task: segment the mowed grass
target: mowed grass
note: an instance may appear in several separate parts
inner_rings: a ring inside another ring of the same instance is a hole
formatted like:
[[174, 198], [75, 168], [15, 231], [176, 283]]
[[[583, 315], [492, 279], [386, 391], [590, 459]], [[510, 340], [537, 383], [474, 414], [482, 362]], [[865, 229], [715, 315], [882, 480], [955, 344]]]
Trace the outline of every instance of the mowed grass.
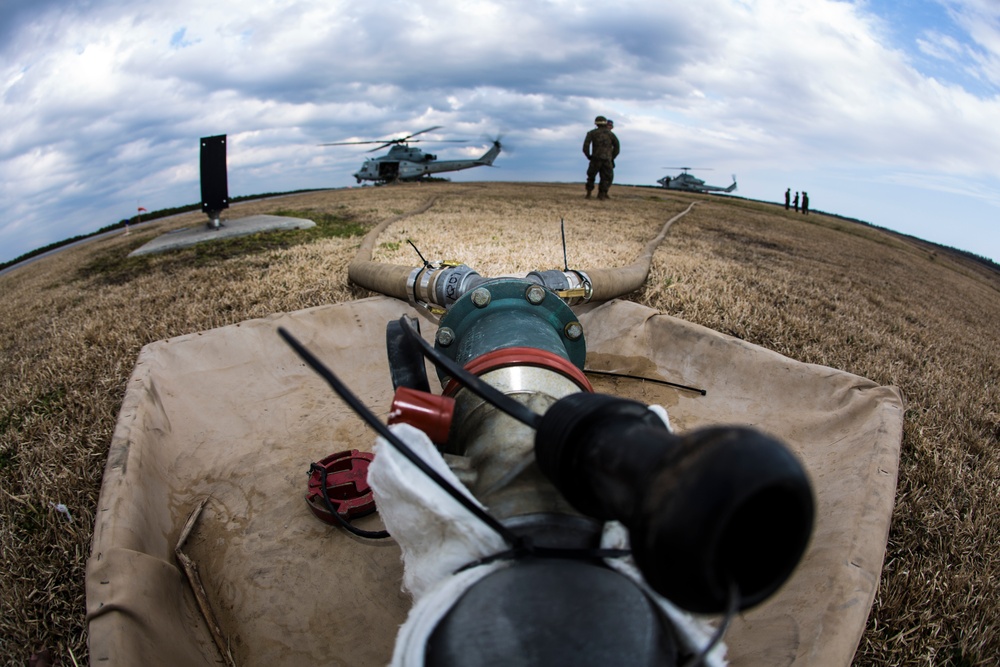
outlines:
[[627, 265], [668, 219], [696, 200], [701, 203], [672, 227], [656, 255], [647, 286], [627, 298], [804, 361], [840, 368], [902, 389], [908, 401], [895, 510], [880, 587], [854, 663], [861, 665], [989, 665], [1000, 655], [1000, 336], [1000, 276], [995, 270], [943, 250], [821, 214], [799, 215], [760, 203], [616, 186], [611, 202], [584, 201], [581, 186], [540, 184], [444, 183], [309, 193], [235, 205], [229, 216], [285, 212], [322, 221], [317, 230], [264, 235], [159, 255], [126, 258], [131, 250], [165, 231], [206, 222], [202, 213], [187, 214], [63, 251], [0, 278], [0, 665], [24, 665], [34, 649], [47, 645], [68, 664], [87, 662], [84, 571], [106, 454], [126, 384], [141, 347], [150, 342], [270, 314], [370, 296], [347, 282], [346, 268], [367, 228], [435, 201], [425, 213], [395, 221], [378, 240], [376, 260], [414, 266], [420, 262], [409, 240], [429, 259], [458, 259], [489, 276], [563, 267], [559, 222], [565, 220], [570, 267], [586, 269]]

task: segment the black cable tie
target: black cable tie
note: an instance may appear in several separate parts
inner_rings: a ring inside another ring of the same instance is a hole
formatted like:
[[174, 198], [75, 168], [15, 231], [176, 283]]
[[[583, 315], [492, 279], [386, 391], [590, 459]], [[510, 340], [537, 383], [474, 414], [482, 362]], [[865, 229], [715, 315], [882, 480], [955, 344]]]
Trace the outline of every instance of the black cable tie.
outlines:
[[385, 530], [377, 531], [369, 531], [355, 526], [339, 514], [334, 506], [329, 496], [327, 486], [328, 471], [326, 467], [316, 463], [312, 463], [310, 467], [310, 473], [319, 471], [321, 476], [320, 480], [322, 496], [327, 511], [334, 516], [341, 526], [350, 532], [360, 537], [371, 539], [384, 539], [390, 537], [389, 532]]
[[659, 384], [699, 394], [703, 396], [707, 395], [707, 390], [660, 379], [610, 371], [604, 371], [584, 368], [584, 373], [598, 375], [638, 380]]
[[407, 243], [411, 245], [423, 264], [424, 268], [428, 268], [430, 266], [429, 262], [425, 259], [411, 239], [407, 239]]
[[564, 218], [560, 218], [560, 222], [562, 241], [562, 245], [564, 264], [564, 272], [568, 272], [568, 262], [566, 240], [565, 231]]
[[727, 632], [732, 620], [738, 611], [741, 597], [738, 586], [735, 581], [730, 580], [729, 584], [727, 609], [724, 618], [707, 644], [682, 667], [697, 667], [705, 663], [705, 660], [710, 652], [717, 646]]

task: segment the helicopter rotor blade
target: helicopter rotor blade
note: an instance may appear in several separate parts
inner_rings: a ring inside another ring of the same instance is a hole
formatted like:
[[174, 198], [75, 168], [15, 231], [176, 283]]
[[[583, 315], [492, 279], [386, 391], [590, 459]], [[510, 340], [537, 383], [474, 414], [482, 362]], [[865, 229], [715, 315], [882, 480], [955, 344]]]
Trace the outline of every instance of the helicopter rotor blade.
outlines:
[[371, 144], [379, 144], [374, 148], [365, 152], [376, 152], [395, 145], [405, 145], [411, 143], [427, 142], [446, 143], [463, 143], [469, 140], [444, 140], [422, 139], [413, 139], [415, 136], [441, 128], [443, 126], [433, 126], [408, 135], [400, 138], [390, 139], [352, 141], [321, 143], [320, 146], [360, 145]]
[[370, 141], [354, 141], [342, 142], [322, 143], [317, 145], [324, 146], [347, 145], [373, 144], [376, 143], [383, 143], [385, 140], [372, 140]]
[[322, 146], [343, 145], [380, 144], [382, 145], [377, 148], [371, 150], [370, 153], [395, 144], [409, 143], [411, 138], [417, 135], [437, 129], [440, 129], [441, 126], [434, 126], [409, 135], [405, 137], [387, 140], [385, 139], [375, 140], [353, 141], [324, 143], [318, 144]]
[[434, 126], [429, 128], [424, 129], [410, 135], [399, 141], [406, 141], [415, 136], [438, 129], [441, 129], [442, 126]]
[[395, 140], [384, 143], [382, 145], [368, 151], [366, 152], [375, 152], [387, 147], [394, 145], [404, 145], [412, 143], [430, 142], [433, 143], [465, 143], [467, 140], [404, 140], [400, 140]]

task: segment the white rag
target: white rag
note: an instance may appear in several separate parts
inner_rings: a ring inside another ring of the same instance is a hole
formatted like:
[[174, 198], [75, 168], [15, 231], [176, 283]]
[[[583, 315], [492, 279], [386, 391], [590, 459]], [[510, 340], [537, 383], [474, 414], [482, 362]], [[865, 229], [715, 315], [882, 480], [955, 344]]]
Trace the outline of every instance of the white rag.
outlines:
[[[509, 547], [501, 537], [430, 479], [392, 445], [379, 436], [374, 447], [375, 456], [368, 472], [368, 480], [385, 527], [401, 547], [404, 566], [403, 589], [413, 597], [414, 604], [398, 633], [390, 667], [423, 667], [426, 642], [438, 623], [457, 601], [474, 583], [495, 571], [509, 565], [509, 561], [501, 560], [454, 573], [467, 564], [505, 550]], [[650, 589], [630, 558], [606, 559], [611, 567], [633, 580], [660, 608], [689, 650], [696, 651], [707, 644], [713, 633], [712, 625], [679, 609]], [[430, 466], [477, 505], [483, 507], [456, 477], [427, 435], [409, 424], [394, 424], [389, 429]], [[616, 521], [605, 525], [602, 548], [628, 549], [628, 531]], [[724, 645], [720, 642], [708, 655], [704, 663], [710, 667], [726, 666]], [[670, 426], [664, 409], [654, 410]]]

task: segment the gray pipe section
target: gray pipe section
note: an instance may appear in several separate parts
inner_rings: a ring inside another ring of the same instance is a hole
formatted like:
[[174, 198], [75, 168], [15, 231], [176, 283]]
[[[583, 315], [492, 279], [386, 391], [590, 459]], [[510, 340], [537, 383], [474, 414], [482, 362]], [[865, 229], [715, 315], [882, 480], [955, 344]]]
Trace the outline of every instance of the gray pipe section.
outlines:
[[[362, 241], [357, 254], [348, 267], [348, 277], [350, 281], [364, 288], [395, 298], [413, 303], [417, 295], [411, 292], [408, 283], [422, 268], [378, 263], [371, 260], [377, 238], [389, 225], [401, 219], [425, 212], [434, 204], [436, 197], [432, 199], [420, 209], [388, 219], [371, 230]], [[650, 272], [653, 255], [672, 224], [689, 212], [696, 203], [692, 203], [687, 209], [667, 221], [657, 236], [649, 242], [633, 263], [622, 268], [588, 270], [583, 274], [589, 279], [592, 291], [587, 301], [606, 301], [625, 295], [642, 287]], [[451, 303], [437, 303], [438, 306], [445, 307]], [[454, 296], [449, 302], [454, 302], [460, 295]]]

